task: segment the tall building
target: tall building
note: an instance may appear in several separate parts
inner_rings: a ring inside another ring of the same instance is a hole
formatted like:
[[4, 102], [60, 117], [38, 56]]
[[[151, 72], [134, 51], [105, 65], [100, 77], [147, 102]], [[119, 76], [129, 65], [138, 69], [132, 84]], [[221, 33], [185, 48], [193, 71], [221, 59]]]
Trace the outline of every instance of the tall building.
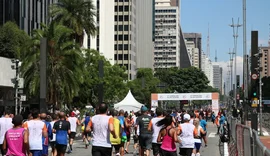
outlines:
[[210, 58], [208, 58], [206, 54], [202, 53], [201, 60], [202, 60], [201, 63], [201, 69], [205, 74], [209, 81], [209, 85], [213, 87], [213, 82], [214, 84], [213, 79], [213, 66], [211, 61]]
[[154, 58], [153, 56], [154, 52], [154, 48], [153, 35], [154, 37], [153, 31], [154, 27], [153, 23], [153, 16], [155, 8], [154, 4], [155, 0], [137, 0], [136, 3], [136, 62], [137, 68], [152, 68], [153, 70]]
[[219, 89], [219, 90], [222, 94], [223, 86], [223, 80], [222, 75], [223, 77], [223, 70], [221, 66], [220, 68], [220, 65], [214, 63], [213, 66], [213, 87]]
[[[88, 37], [84, 42], [84, 47], [95, 49], [99, 51], [111, 64], [118, 64], [121, 66], [125, 66], [127, 71], [128, 77], [129, 80], [134, 79], [136, 74], [137, 65], [136, 64], [136, 21], [136, 1], [132, 0], [93, 0], [93, 3], [96, 8], [96, 21], [98, 32], [96, 36], [92, 37]], [[152, 24], [149, 26], [152, 27]], [[152, 7], [152, 3], [150, 7]]]
[[180, 14], [180, 10], [179, 5], [176, 4], [178, 3], [172, 3], [175, 1], [167, 0], [156, 0], [155, 3], [155, 40], [154, 61], [154, 68], [156, 69], [165, 68], [176, 67], [180, 67], [180, 17], [179, 19]]
[[261, 50], [260, 51], [262, 54], [261, 61], [262, 73], [262, 77], [268, 76], [266, 77], [270, 76], [270, 46], [268, 47], [260, 47]]
[[202, 35], [199, 33], [184, 33], [184, 37], [186, 41], [193, 41], [195, 45], [195, 48], [198, 48], [199, 52], [198, 56], [199, 58], [199, 68], [203, 68], [201, 67], [202, 61], [202, 60], [201, 56], [203, 55], [202, 52]]
[[57, 2], [57, 0], [0, 0], [0, 25], [4, 25], [3, 24], [8, 21], [13, 21], [23, 30], [30, 35], [32, 30], [41, 28], [41, 23], [47, 24], [49, 20], [48, 16], [49, 12], [49, 8], [50, 4]]
[[200, 67], [199, 58], [200, 58], [199, 55], [199, 50], [200, 49], [196, 48], [194, 41], [188, 41], [186, 40], [185, 42], [189, 56], [191, 61], [191, 65], [198, 68]]

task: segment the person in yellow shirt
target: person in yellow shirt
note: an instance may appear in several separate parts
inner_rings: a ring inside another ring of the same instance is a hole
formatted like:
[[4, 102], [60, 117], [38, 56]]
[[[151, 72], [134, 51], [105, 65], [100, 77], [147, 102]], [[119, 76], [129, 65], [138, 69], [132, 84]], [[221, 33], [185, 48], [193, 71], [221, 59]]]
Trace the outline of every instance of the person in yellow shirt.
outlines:
[[116, 135], [117, 133], [117, 138], [114, 138], [112, 134], [110, 134], [110, 140], [112, 145], [115, 150], [116, 156], [119, 156], [120, 155], [121, 139], [121, 133], [120, 128], [121, 130], [120, 119], [119, 121], [118, 116], [119, 112], [116, 110], [115, 110], [111, 112], [111, 116], [112, 115], [114, 120], [113, 121], [114, 128]]

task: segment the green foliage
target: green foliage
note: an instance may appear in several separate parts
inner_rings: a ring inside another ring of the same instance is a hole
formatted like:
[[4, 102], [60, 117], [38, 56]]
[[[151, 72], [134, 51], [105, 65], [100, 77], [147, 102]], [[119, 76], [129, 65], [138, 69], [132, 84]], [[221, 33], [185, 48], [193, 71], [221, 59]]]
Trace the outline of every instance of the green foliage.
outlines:
[[0, 55], [1, 57], [14, 58], [20, 58], [20, 52], [25, 42], [26, 42], [30, 39], [28, 35], [22, 30], [20, 30], [16, 23], [11, 22], [7, 22], [1, 27], [0, 28]]
[[156, 72], [156, 77], [160, 79], [165, 85], [165, 87], [164, 91], [170, 93], [176, 91], [179, 93], [193, 93], [204, 92], [207, 87], [208, 89], [208, 84], [209, 82], [205, 74], [199, 69], [195, 67], [190, 67], [188, 68], [180, 68], [182, 69], [176, 68], [172, 68], [165, 70], [160, 70]]
[[[82, 76], [84, 80], [83, 82], [80, 86], [80, 90], [78, 95], [80, 100], [79, 102], [83, 105], [89, 103], [94, 106], [97, 104], [98, 100], [98, 87], [100, 83], [103, 83], [104, 87], [104, 102], [111, 104], [117, 103], [118, 101], [122, 100], [127, 93], [128, 89], [124, 81], [126, 81], [127, 75], [122, 67], [115, 65], [112, 66], [104, 57], [100, 55], [98, 51], [86, 49], [84, 55], [84, 69], [83, 74]], [[104, 63], [104, 78], [102, 79], [99, 78], [99, 74], [98, 63], [101, 59]]]
[[40, 81], [39, 80], [40, 49], [40, 38], [46, 37], [48, 42], [47, 61], [47, 88], [48, 86], [47, 95], [47, 102], [50, 104], [59, 104], [63, 102], [71, 103], [73, 96], [78, 94], [79, 89], [79, 85], [82, 80], [81, 76], [82, 70], [81, 66], [83, 59], [80, 47], [71, 40], [70, 36], [73, 32], [73, 30], [61, 25], [52, 22], [49, 26], [44, 26], [42, 30], [38, 29], [33, 31], [32, 39], [27, 44], [24, 49], [22, 60], [22, 64], [21, 71], [23, 76], [25, 80], [25, 86], [28, 91], [30, 95], [37, 96], [39, 92]]
[[156, 93], [160, 92], [159, 88], [157, 87], [160, 81], [158, 80], [160, 79], [155, 78], [153, 74], [153, 70], [150, 68], [139, 68], [137, 71], [137, 78], [132, 81], [128, 82], [128, 85], [132, 92], [136, 100], [137, 100], [141, 103], [150, 105], [151, 93]]
[[93, 4], [92, 0], [58, 0], [58, 2], [54, 4], [51, 5], [50, 10], [50, 15], [54, 20], [54, 21], [67, 27], [73, 30], [74, 30], [74, 36], [77, 42], [78, 43], [82, 44], [83, 41], [84, 31], [89, 35], [95, 35], [96, 30], [95, 21], [94, 16], [95, 18], [95, 8]]

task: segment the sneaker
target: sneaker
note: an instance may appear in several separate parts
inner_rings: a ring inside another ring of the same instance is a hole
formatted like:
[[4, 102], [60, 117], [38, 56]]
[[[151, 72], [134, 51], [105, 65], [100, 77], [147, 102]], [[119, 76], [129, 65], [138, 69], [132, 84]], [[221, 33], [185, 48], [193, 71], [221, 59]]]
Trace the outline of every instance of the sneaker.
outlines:
[[72, 153], [71, 149], [70, 151], [69, 149], [67, 153], [69, 154]]
[[207, 145], [204, 146], [207, 147]]
[[120, 156], [120, 153], [116, 153], [116, 156]]

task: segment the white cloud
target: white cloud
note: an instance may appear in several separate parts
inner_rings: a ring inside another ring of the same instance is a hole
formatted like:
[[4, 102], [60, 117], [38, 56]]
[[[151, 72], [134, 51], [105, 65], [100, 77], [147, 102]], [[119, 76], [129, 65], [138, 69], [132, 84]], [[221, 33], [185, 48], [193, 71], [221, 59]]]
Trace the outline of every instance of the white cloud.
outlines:
[[[229, 70], [230, 66], [229, 68], [230, 61], [224, 61], [220, 62], [214, 62], [214, 64], [219, 64], [223, 69], [223, 83], [224, 81], [227, 85], [227, 81], [229, 77], [229, 81], [230, 79], [229, 72], [228, 72], [230, 69]], [[239, 75], [240, 75], [240, 84], [242, 84], [243, 76], [242, 78], [243, 74], [243, 57], [239, 56], [237, 56], [236, 59], [236, 74]], [[234, 60], [233, 63], [233, 83], [235, 83], [234, 72]], [[226, 93], [228, 91], [227, 89]]]

